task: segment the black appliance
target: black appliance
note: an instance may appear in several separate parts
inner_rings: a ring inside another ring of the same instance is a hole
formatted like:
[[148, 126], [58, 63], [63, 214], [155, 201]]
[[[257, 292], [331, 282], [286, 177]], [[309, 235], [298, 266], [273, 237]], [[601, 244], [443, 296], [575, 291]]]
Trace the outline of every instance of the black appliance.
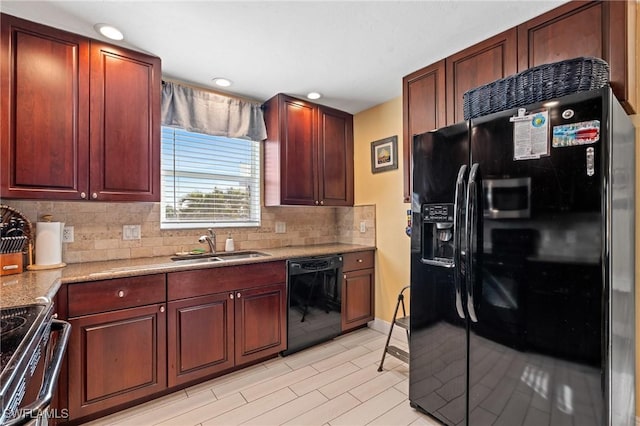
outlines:
[[409, 396], [410, 404], [447, 425], [635, 425], [634, 356], [634, 215], [635, 167], [634, 128], [608, 87], [488, 115], [413, 137], [413, 187], [412, 202]]
[[[0, 424], [15, 426], [29, 423], [46, 424], [51, 414], [48, 409], [54, 393], [57, 380], [68, 341], [71, 327], [68, 322], [53, 319], [52, 304], [33, 304], [0, 309], [0, 399], [1, 403]], [[64, 413], [56, 413], [60, 417], [64, 417]]]
[[341, 333], [341, 307], [342, 275], [343, 257], [338, 255], [291, 259], [287, 261], [288, 318], [287, 325], [287, 348], [281, 355], [287, 355], [319, 343], [332, 339]]

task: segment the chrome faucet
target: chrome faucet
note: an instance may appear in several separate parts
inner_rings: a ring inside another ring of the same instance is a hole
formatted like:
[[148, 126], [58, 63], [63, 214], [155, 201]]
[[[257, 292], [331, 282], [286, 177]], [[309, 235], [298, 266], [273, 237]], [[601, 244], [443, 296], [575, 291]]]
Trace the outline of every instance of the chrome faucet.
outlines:
[[204, 235], [199, 238], [199, 242], [202, 243], [208, 242], [210, 248], [210, 252], [214, 254], [216, 253], [216, 235], [212, 228], [208, 228], [209, 235]]

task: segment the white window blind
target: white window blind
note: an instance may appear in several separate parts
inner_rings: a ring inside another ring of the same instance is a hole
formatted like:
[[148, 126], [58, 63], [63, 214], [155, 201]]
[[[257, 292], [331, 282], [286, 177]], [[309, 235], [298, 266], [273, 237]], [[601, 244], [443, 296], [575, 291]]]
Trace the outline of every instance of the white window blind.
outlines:
[[161, 228], [239, 227], [244, 226], [260, 226], [260, 142], [190, 132], [182, 129], [163, 126], [161, 140], [162, 197], [161, 208]]

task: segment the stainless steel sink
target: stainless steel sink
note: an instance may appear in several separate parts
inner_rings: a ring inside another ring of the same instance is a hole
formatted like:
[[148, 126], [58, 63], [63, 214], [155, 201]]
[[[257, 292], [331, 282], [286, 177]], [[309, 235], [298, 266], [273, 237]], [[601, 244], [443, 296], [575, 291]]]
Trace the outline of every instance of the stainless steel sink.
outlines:
[[243, 251], [241, 252], [222, 252], [213, 254], [209, 253], [193, 255], [175, 256], [171, 258], [175, 263], [184, 264], [195, 264], [220, 261], [240, 260], [245, 259], [264, 257], [271, 256], [268, 254], [256, 251]]
[[267, 257], [271, 255], [265, 253], [254, 251], [246, 251], [240, 252], [219, 253], [215, 255], [223, 260], [232, 260], [247, 259], [254, 258]]

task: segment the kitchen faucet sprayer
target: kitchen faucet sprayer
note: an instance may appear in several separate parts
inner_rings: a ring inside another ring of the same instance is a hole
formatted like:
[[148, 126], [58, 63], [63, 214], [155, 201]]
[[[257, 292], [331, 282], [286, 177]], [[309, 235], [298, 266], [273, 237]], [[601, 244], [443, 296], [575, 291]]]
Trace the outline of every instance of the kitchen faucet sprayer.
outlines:
[[210, 248], [211, 253], [216, 253], [216, 247], [215, 249], [216, 241], [216, 235], [213, 229], [208, 227], [208, 231], [210, 235], [203, 235], [197, 240], [201, 243], [208, 243]]

